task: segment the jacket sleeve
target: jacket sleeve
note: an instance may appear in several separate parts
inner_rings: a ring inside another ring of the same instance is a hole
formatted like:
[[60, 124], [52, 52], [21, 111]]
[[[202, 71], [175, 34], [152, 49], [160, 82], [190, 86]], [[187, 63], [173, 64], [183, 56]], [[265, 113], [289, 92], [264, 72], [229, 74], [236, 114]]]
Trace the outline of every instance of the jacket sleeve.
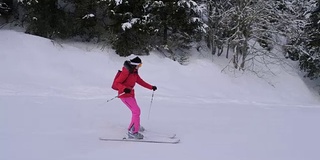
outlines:
[[123, 85], [123, 82], [127, 79], [129, 75], [129, 71], [123, 67], [122, 70], [122, 71], [119, 76], [115, 81], [115, 83], [119, 91], [119, 92], [123, 92], [123, 90], [128, 86]]
[[140, 85], [148, 89], [152, 90], [152, 85], [151, 85], [143, 80], [138, 74], [137, 76], [137, 81], [136, 82]]

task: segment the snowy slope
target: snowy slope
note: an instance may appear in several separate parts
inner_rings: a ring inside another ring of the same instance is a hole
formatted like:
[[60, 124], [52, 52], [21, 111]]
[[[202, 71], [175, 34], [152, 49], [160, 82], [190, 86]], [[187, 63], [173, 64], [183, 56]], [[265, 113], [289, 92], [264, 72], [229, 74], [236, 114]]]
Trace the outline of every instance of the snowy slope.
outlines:
[[143, 125], [149, 130], [171, 133], [176, 133], [182, 141], [176, 145], [134, 143], [104, 142], [97, 140], [101, 136], [122, 134], [130, 119], [130, 111], [117, 99], [107, 103], [106, 100], [113, 98], [116, 94], [110, 87], [113, 77], [117, 70], [121, 68], [123, 61], [133, 57], [119, 57], [111, 50], [106, 49], [102, 52], [99, 48], [88, 45], [71, 43], [65, 44], [59, 44], [50, 40], [17, 32], [5, 30], [0, 30], [0, 160], [69, 160], [136, 159], [144, 160], [159, 159], [210, 160], [214, 159], [225, 160], [316, 160], [320, 159], [320, 104], [318, 98], [313, 95], [296, 73], [277, 70], [277, 76], [270, 77], [274, 87], [270, 85], [264, 80], [249, 74], [236, 78], [227, 73], [221, 73], [221, 67], [207, 60], [199, 59], [192, 59], [189, 65], [184, 66], [165, 58], [156, 55], [142, 56], [143, 65], [139, 72], [142, 78], [153, 85], [157, 85], [159, 89], [155, 92], [149, 120], [148, 116], [152, 92], [136, 85], [136, 97], [142, 110], [141, 120]]

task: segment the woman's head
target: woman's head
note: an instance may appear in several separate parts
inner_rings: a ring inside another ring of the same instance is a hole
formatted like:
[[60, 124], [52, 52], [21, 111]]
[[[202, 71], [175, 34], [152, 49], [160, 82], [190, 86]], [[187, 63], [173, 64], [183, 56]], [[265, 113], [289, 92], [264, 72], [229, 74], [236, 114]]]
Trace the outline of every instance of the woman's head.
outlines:
[[133, 67], [134, 65], [136, 69], [137, 69], [142, 66], [142, 62], [140, 58], [138, 57], [136, 57], [130, 60], [130, 63]]

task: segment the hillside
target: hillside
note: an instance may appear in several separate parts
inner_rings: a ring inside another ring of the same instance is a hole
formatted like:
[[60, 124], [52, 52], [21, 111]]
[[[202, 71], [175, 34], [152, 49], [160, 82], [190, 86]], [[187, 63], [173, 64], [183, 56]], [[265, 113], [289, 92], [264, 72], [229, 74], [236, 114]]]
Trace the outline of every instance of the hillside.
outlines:
[[156, 54], [141, 57], [143, 65], [139, 72], [140, 76], [146, 81], [158, 87], [151, 105], [152, 92], [136, 85], [136, 97], [141, 108], [142, 112], [141, 118], [142, 124], [148, 130], [166, 133], [176, 133], [181, 140], [180, 144], [172, 145], [137, 143], [107, 142], [98, 141], [98, 137], [110, 135], [122, 137], [130, 120], [130, 111], [117, 99], [109, 102], [105, 101], [112, 98], [117, 94], [110, 87], [116, 71], [122, 67], [124, 61], [135, 56], [125, 57], [119, 57], [110, 49], [102, 50], [91, 45], [78, 43], [57, 43], [50, 40], [18, 32], [6, 30], [0, 30], [0, 140], [1, 160], [78, 160], [127, 159], [152, 160], [157, 159], [210, 160], [214, 159], [229, 160], [318, 160], [320, 156], [320, 128], [318, 124], [320, 120], [320, 104], [318, 97], [314, 96], [300, 77], [294, 70], [289, 71], [281, 68], [275, 70], [276, 76], [267, 77], [269, 83], [253, 74], [248, 73], [236, 77], [231, 73], [221, 72], [223, 66], [205, 59], [191, 59], [188, 65], [183, 66], [169, 59]]

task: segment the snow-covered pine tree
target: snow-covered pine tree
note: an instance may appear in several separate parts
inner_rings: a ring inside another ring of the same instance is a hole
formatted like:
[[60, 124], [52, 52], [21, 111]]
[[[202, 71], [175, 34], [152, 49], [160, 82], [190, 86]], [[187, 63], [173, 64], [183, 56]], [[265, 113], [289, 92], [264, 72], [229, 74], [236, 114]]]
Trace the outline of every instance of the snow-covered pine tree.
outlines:
[[[9, 0], [4, 0], [0, 1], [0, 21], [2, 17], [3, 18], [4, 18], [6, 23], [10, 22], [9, 21], [9, 17], [11, 16], [13, 7], [13, 1]], [[1, 27], [1, 23], [0, 25]]]
[[302, 52], [299, 60], [300, 68], [308, 74], [305, 75], [311, 79], [315, 79], [320, 77], [320, 1], [318, 0], [317, 3], [316, 7], [314, 7], [314, 12], [310, 13], [309, 22], [305, 29], [306, 36], [305, 43], [305, 52]]
[[131, 54], [148, 54], [149, 41], [148, 40], [149, 37], [146, 29], [145, 28], [145, 10], [143, 6], [146, 2], [143, 0], [125, 0], [121, 1], [115, 0], [110, 0], [108, 7], [108, 17], [110, 20], [109, 29], [115, 34], [112, 36], [111, 43], [117, 54], [121, 56], [127, 56]]
[[283, 45], [283, 49], [284, 51], [285, 57], [295, 61], [299, 59], [300, 52], [303, 47], [302, 43], [304, 43], [305, 42], [301, 41], [304, 37], [303, 31], [307, 22], [306, 18], [306, 14], [310, 11], [311, 4], [312, 2], [311, 1], [303, 0], [283, 0], [276, 3], [276, 10], [279, 15], [278, 19], [280, 23], [278, 23], [278, 34], [283, 36], [286, 41]]
[[146, 5], [148, 18], [149, 33], [152, 33], [152, 39], [157, 43], [152, 43], [153, 48], [157, 48], [159, 50], [165, 50], [170, 53], [171, 53], [170, 58], [178, 61], [182, 54], [184, 56], [186, 50], [190, 49], [192, 43], [200, 40], [203, 35], [204, 31], [204, 24], [202, 18], [203, 9], [200, 3], [202, 1], [188, 0], [162, 1], [156, 1], [152, 0]]
[[74, 5], [74, 10], [71, 14], [73, 18], [72, 23], [73, 21], [73, 30], [72, 32], [73, 36], [80, 36], [82, 40], [89, 41], [95, 38], [98, 38], [103, 31], [98, 29], [99, 28], [96, 16], [97, 7], [98, 5], [97, 0], [73, 0], [72, 4]]
[[[113, 1], [109, 6], [109, 10], [110, 12], [109, 17], [114, 23], [110, 26], [116, 35], [112, 43], [118, 54], [124, 56], [132, 54], [148, 54], [149, 50], [155, 48], [168, 50], [173, 55], [177, 53], [177, 50], [190, 49], [190, 43], [195, 41], [197, 36], [200, 36], [202, 24], [199, 13], [199, 6], [195, 1], [189, 0], [161, 1], [150, 0], [146, 1], [137, 0], [129, 1]], [[174, 55], [170, 58], [174, 59]]]
[[58, 9], [58, 3], [57, 1], [49, 0], [40, 0], [42, 1], [34, 0], [20, 0], [20, 4], [24, 9], [25, 20], [27, 23], [27, 31], [25, 32], [32, 34], [50, 38], [57, 37], [66, 37], [67, 32], [68, 28], [63, 22], [67, 22], [67, 17], [64, 11]]

